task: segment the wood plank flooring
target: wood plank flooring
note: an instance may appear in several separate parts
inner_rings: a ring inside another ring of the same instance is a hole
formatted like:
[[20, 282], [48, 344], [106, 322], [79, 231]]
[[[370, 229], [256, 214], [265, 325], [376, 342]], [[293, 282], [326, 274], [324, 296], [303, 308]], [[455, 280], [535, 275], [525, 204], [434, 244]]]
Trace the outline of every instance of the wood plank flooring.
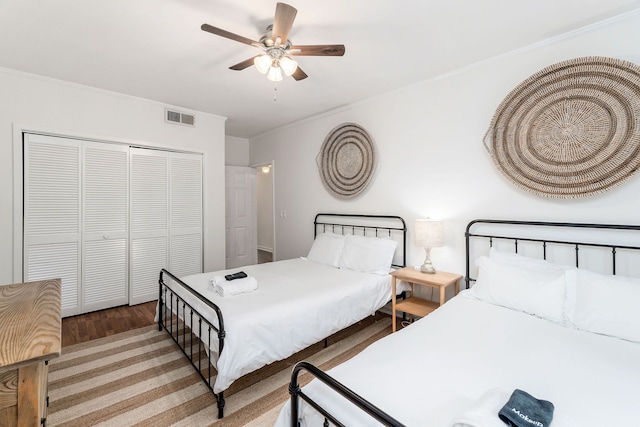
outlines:
[[130, 330], [147, 326], [154, 324], [154, 319], [156, 307], [156, 301], [151, 301], [146, 303], [130, 306], [126, 305], [75, 316], [63, 318], [61, 334], [62, 336], [62, 347], [112, 335]]
[[[84, 342], [147, 326], [154, 325], [154, 321], [156, 306], [156, 300], [141, 304], [132, 306], [126, 305], [75, 316], [62, 318], [62, 347]], [[402, 318], [397, 318], [397, 330], [402, 328]]]
[[272, 262], [273, 260], [273, 256], [272, 252], [270, 252], [263, 250], [258, 249], [258, 262], [259, 264], [263, 263]]
[[[152, 301], [147, 303], [131, 306], [127, 305], [64, 318], [62, 321], [62, 345], [63, 347], [96, 339], [112, 335], [130, 330], [147, 326], [154, 324], [154, 320], [156, 305], [156, 301]], [[272, 262], [272, 257], [271, 252], [259, 251], [260, 262]]]

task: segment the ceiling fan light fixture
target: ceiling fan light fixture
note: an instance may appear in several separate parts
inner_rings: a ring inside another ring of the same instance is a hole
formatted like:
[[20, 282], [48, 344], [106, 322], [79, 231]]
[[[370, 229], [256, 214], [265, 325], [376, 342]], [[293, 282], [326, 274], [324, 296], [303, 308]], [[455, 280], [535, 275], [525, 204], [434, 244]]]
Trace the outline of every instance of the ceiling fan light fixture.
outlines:
[[290, 76], [296, 71], [297, 67], [297, 62], [287, 56], [285, 56], [280, 59], [280, 66], [282, 70], [286, 76]]
[[265, 54], [263, 55], [257, 56], [254, 60], [254, 64], [256, 68], [259, 72], [264, 74], [268, 72], [272, 64], [272, 59], [270, 55]]
[[277, 66], [271, 66], [268, 71], [267, 76], [267, 77], [270, 81], [277, 82], [281, 81], [283, 78], [281, 68]]
[[284, 3], [277, 2], [273, 23], [267, 26], [265, 33], [263, 33], [258, 42], [251, 39], [205, 23], [200, 26], [203, 31], [260, 49], [261, 53], [229, 67], [231, 70], [240, 71], [255, 65], [259, 72], [266, 74], [269, 80], [276, 82], [283, 80], [283, 71], [286, 76], [291, 76], [294, 80], [299, 81], [308, 78], [307, 74], [302, 70], [292, 58], [291, 55], [316, 56], [343, 56], [345, 52], [345, 45], [294, 45], [288, 37], [291, 31], [297, 11], [294, 7]]

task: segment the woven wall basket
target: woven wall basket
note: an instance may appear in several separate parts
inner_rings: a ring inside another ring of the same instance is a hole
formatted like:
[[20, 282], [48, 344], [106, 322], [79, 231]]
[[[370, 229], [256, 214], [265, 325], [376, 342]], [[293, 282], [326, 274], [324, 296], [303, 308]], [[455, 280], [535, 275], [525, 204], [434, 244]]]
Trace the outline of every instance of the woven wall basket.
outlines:
[[338, 198], [344, 199], [353, 198], [366, 188], [372, 176], [375, 165], [376, 155], [372, 141], [365, 129], [355, 123], [345, 123], [336, 127], [328, 134], [323, 143], [316, 159], [321, 179], [328, 192]]
[[541, 70], [524, 81], [508, 94], [496, 111], [483, 142], [499, 171], [518, 187], [544, 197], [569, 198], [581, 197], [603, 192], [623, 182], [638, 170], [640, 163], [640, 67], [627, 61], [602, 57], [584, 57], [558, 63]]

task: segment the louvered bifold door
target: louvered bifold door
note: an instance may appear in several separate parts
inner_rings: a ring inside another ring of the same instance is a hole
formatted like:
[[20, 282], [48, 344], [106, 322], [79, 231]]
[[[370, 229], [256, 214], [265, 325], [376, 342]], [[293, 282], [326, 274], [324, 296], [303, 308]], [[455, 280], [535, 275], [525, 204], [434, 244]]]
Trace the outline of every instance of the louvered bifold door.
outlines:
[[158, 295], [158, 281], [160, 270], [168, 267], [169, 224], [168, 219], [169, 194], [168, 185], [168, 165], [169, 153], [161, 151], [135, 148], [130, 148], [130, 255], [130, 287], [129, 304], [136, 304], [157, 299]]
[[82, 279], [82, 311], [87, 312], [127, 304], [128, 300], [128, 159], [129, 147], [113, 144], [86, 142], [83, 145], [84, 160], [83, 175], [83, 222], [82, 255], [83, 262]]
[[171, 153], [170, 160], [170, 251], [169, 255], [170, 270], [179, 277], [191, 274], [201, 273], [203, 269], [203, 249], [202, 234], [203, 226], [202, 207], [203, 203], [202, 198], [203, 179], [202, 168], [203, 164], [202, 155], [193, 154]]
[[76, 140], [29, 134], [24, 134], [24, 170], [23, 277], [24, 281], [34, 281], [61, 277], [62, 285], [62, 316], [68, 316], [80, 313], [80, 276], [81, 268], [80, 264], [81, 218], [80, 214], [81, 178], [81, 143]]

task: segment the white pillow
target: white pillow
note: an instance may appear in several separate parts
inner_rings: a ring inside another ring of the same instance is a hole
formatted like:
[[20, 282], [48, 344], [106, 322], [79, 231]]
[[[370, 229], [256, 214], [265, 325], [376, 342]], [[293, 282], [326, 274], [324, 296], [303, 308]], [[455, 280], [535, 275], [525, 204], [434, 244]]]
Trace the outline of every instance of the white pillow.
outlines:
[[616, 337], [640, 343], [640, 310], [637, 305], [640, 300], [640, 279], [611, 275], [604, 275], [581, 269], [574, 269], [567, 272], [568, 284], [569, 319], [576, 328], [587, 331]]
[[564, 307], [566, 292], [566, 286], [565, 269], [543, 269], [529, 268], [518, 265], [506, 263], [482, 256], [475, 262], [479, 269], [477, 280], [471, 289], [471, 293], [482, 300], [560, 323], [565, 323]]
[[389, 238], [366, 237], [357, 235], [346, 235], [344, 248], [340, 263], [340, 267], [352, 270], [370, 273], [381, 274], [388, 274], [390, 270], [396, 247], [398, 242]]
[[316, 236], [316, 237], [308, 254], [307, 259], [314, 262], [335, 267], [339, 267], [339, 262], [343, 251], [345, 240], [345, 236], [332, 233], [324, 233]]
[[507, 252], [499, 251], [492, 247], [489, 252], [489, 258], [494, 260], [512, 265], [533, 269], [540, 271], [547, 271], [551, 272], [558, 271], [566, 271], [572, 269], [573, 267], [567, 265], [555, 264], [541, 258], [534, 258], [528, 257], [512, 252]]

